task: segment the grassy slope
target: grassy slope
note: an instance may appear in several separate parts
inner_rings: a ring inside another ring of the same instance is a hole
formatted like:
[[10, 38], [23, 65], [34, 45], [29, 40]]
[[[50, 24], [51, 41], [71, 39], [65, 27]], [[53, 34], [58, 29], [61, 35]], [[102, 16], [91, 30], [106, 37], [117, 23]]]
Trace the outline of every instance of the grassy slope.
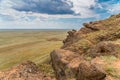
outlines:
[[[22, 62], [23, 61], [27, 60], [31, 60], [38, 64], [40, 64], [44, 62], [49, 59], [49, 53], [54, 49], [59, 48], [62, 44], [62, 40], [64, 39], [66, 35], [66, 31], [38, 31], [40, 30], [34, 31], [34, 30], [32, 31], [8, 31], [0, 32], [0, 70], [6, 69], [18, 64]], [[56, 38], [59, 40], [54, 40], [54, 38]], [[50, 40], [50, 41], [48, 40], [49, 38]]]

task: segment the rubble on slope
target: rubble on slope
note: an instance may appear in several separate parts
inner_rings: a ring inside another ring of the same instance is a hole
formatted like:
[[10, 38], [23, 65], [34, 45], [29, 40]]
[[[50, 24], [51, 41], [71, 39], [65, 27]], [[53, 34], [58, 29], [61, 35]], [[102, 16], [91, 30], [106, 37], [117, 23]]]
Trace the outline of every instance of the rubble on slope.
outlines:
[[36, 64], [30, 61], [25, 61], [27, 62], [24, 62], [21, 64], [17, 66], [12, 68], [12, 69], [2, 72], [1, 72], [0, 76], [0, 80], [53, 80], [51, 77], [47, 76], [40, 71]]

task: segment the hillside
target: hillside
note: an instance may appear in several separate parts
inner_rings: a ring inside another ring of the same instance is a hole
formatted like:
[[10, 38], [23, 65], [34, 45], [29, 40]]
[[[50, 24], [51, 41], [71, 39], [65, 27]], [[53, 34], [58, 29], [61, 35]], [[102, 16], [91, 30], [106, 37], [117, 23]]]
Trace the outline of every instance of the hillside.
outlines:
[[113, 15], [109, 18], [104, 20], [96, 21], [95, 22], [83, 23], [84, 27], [79, 30], [80, 31], [73, 30], [68, 32], [68, 34], [67, 38], [63, 41], [64, 45], [61, 48], [61, 49], [54, 50], [51, 54], [52, 61], [52, 65], [56, 75], [57, 80], [120, 80], [120, 14], [116, 15]]

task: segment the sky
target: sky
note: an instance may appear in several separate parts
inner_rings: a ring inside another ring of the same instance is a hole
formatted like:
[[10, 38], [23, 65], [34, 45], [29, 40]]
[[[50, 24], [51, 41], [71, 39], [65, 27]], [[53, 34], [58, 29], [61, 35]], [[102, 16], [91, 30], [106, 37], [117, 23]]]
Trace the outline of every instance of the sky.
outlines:
[[0, 29], [79, 29], [81, 28], [83, 23], [92, 21], [99, 20], [107, 18], [112, 15], [120, 13], [120, 0], [0, 0]]

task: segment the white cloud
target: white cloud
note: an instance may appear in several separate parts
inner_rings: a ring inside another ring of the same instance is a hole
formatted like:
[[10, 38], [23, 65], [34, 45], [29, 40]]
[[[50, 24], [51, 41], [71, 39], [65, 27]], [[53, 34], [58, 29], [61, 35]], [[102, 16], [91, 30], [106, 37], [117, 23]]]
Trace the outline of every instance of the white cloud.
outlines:
[[120, 13], [120, 3], [116, 3], [118, 4], [114, 4], [111, 6], [110, 4], [107, 8], [109, 13], [114, 14]]
[[[65, 28], [67, 29], [72, 28], [78, 26], [79, 26], [79, 24], [73, 23], [71, 23], [57, 22], [54, 20], [61, 18], [85, 18], [94, 17], [97, 15], [93, 12], [95, 11], [90, 10], [90, 7], [95, 5], [95, 1], [93, 0], [67, 0], [67, 2], [70, 6], [71, 4], [70, 5], [71, 1], [73, 3], [73, 7], [72, 10], [77, 14], [81, 13], [80, 14], [82, 15], [77, 15], [77, 16], [70, 14], [66, 14], [66, 15], [64, 14], [54, 15], [39, 13], [32, 12], [18, 11], [12, 8], [13, 4], [19, 6], [24, 5], [24, 3], [22, 4], [17, 4], [19, 3], [23, 3], [19, 1], [14, 2], [16, 1], [12, 0], [14, 1], [10, 0], [2, 0], [2, 2], [0, 4], [0, 14], [10, 16], [14, 19], [10, 21], [1, 20], [3, 19], [1, 17], [0, 20], [0, 28], [8, 28], [6, 29], [11, 28], [55, 28], [59, 29], [60, 28]], [[29, 17], [34, 17], [34, 19], [30, 19]], [[33, 0], [36, 1], [40, 1], [38, 0]], [[66, 0], [62, 0], [64, 1]]]
[[89, 8], [94, 7], [95, 7], [96, 3], [96, 0], [68, 0], [66, 1], [71, 1], [73, 3], [73, 7], [72, 10], [77, 14], [79, 14], [83, 17], [89, 17], [87, 18], [91, 17], [95, 17], [98, 16], [94, 11]]
[[[67, 0], [61, 0], [67, 2], [70, 6], [71, 4], [70, 5], [71, 1], [73, 4], [73, 8], [70, 9], [72, 10], [76, 13], [74, 14], [81, 14], [79, 15], [66, 14], [62, 14], [58, 15], [59, 14], [55, 15], [52, 15], [48, 14], [50, 15], [46, 14], [40, 13], [31, 12], [30, 16], [31, 15], [35, 15], [33, 16], [42, 17], [40, 16], [47, 18], [84, 18], [95, 17], [99, 15], [97, 14], [92, 10], [90, 8], [91, 6], [95, 6], [96, 3], [95, 0], [69, 0], [65, 1]], [[19, 16], [18, 15], [20, 16], [23, 15], [27, 16], [25, 15], [30, 15], [28, 14], [27, 14], [24, 12], [17, 11], [11, 8], [13, 5], [18, 5], [19, 6], [24, 5], [24, 3], [20, 1], [5, 0], [2, 0], [0, 8], [0, 13], [3, 13], [9, 15], [15, 16], [15, 15]], [[37, 2], [40, 0], [33, 0]], [[17, 4], [20, 3], [22, 4]]]

